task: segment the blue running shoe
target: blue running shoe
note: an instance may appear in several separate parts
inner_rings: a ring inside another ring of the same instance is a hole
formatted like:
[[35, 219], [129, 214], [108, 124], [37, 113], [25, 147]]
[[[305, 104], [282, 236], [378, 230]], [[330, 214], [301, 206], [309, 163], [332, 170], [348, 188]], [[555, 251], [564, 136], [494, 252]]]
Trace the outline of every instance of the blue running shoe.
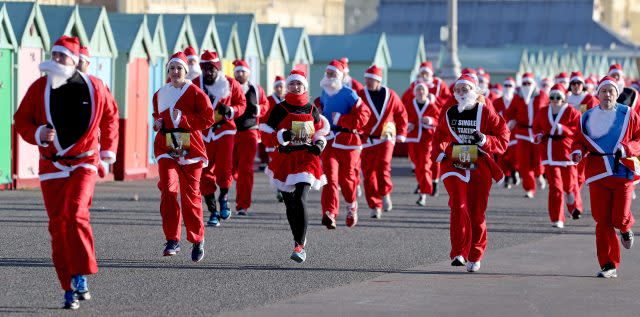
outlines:
[[300, 263], [304, 262], [306, 259], [306, 252], [303, 245], [296, 244], [292, 254], [290, 258], [295, 261], [295, 262]]
[[226, 220], [230, 218], [232, 213], [230, 208], [229, 207], [228, 201], [226, 197], [225, 195], [225, 197], [221, 197], [219, 200], [220, 212], [220, 217], [222, 220]]
[[72, 286], [75, 290], [75, 292], [77, 299], [81, 301], [85, 300], [89, 300], [91, 299], [91, 295], [88, 289], [88, 284], [86, 276], [82, 275], [75, 275], [72, 279]]
[[219, 212], [215, 211], [216, 212], [211, 213], [209, 220], [207, 221], [207, 225], [209, 226], [218, 227], [220, 224], [219, 219], [220, 217]]
[[74, 290], [69, 290], [71, 291], [65, 291], [64, 300], [64, 304], [63, 308], [66, 309], [70, 309], [75, 310], [79, 308], [80, 307], [78, 299], [77, 299]]
[[163, 255], [166, 256], [173, 256], [180, 252], [180, 247], [178, 241], [174, 240], [168, 240], [165, 245], [165, 247]]

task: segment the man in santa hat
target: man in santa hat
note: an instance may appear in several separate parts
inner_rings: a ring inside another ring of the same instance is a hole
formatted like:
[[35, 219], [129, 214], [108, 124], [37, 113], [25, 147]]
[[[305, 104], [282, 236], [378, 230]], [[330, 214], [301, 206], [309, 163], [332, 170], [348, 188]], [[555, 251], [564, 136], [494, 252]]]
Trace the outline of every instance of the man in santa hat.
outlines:
[[616, 80], [620, 89], [620, 91], [617, 102], [625, 105], [630, 107], [636, 112], [640, 114], [640, 107], [637, 107], [638, 100], [639, 98], [637, 90], [631, 87], [626, 87], [625, 75], [620, 64], [612, 64], [609, 69], [608, 75]]
[[548, 77], [545, 77], [541, 79], [540, 85], [540, 89], [548, 94], [549, 93], [551, 88], [554, 84], [554, 83], [552, 79]]
[[[214, 116], [209, 97], [186, 77], [188, 65], [187, 56], [181, 51], [172, 55], [166, 67], [171, 82], [161, 87], [154, 95], [152, 100], [153, 104], [154, 129], [157, 133], [154, 142], [154, 152], [158, 165], [159, 176], [158, 187], [161, 193], [160, 210], [166, 242], [163, 256], [175, 256], [180, 250], [181, 227], [184, 220], [187, 233], [187, 240], [193, 244], [191, 256], [193, 262], [200, 262], [204, 256], [204, 232], [202, 204], [200, 190], [201, 169], [208, 164], [204, 143], [200, 132], [213, 124]], [[180, 202], [177, 201], [180, 194]]]
[[[202, 75], [194, 79], [193, 83], [198, 86], [208, 95], [213, 107], [215, 123], [208, 129], [202, 131], [209, 161], [208, 166], [203, 169], [201, 180], [201, 191], [208, 209], [211, 213], [207, 225], [212, 226], [220, 226], [220, 219], [225, 220], [231, 216], [231, 210], [228, 203], [228, 191], [232, 183], [234, 137], [237, 132], [236, 125], [234, 120], [244, 113], [246, 106], [246, 101], [242, 86], [234, 79], [225, 75], [221, 70], [221, 62], [217, 52], [205, 51], [201, 57], [200, 65], [202, 69]], [[215, 193], [218, 187], [220, 190], [216, 205]]]
[[41, 63], [39, 68], [46, 75], [36, 80], [28, 89], [14, 117], [16, 131], [25, 141], [38, 147], [40, 153], [39, 176], [45, 206], [49, 219], [53, 262], [61, 286], [64, 290], [64, 309], [79, 309], [79, 300], [90, 299], [86, 275], [97, 273], [98, 267], [96, 262], [89, 210], [101, 161], [111, 164], [115, 163], [118, 144], [118, 111], [115, 103], [109, 102], [108, 93], [101, 80], [77, 71], [80, 47], [78, 38], [63, 36], [55, 42], [51, 52], [52, 59]]
[[596, 87], [594, 80], [589, 77], [585, 79], [585, 86], [584, 84], [585, 89], [584, 89], [587, 94], [594, 96]]
[[574, 219], [579, 219], [582, 211], [582, 201], [577, 180], [577, 168], [570, 158], [571, 148], [575, 134], [578, 129], [581, 112], [566, 102], [568, 93], [562, 84], [555, 84], [550, 91], [549, 100], [549, 105], [541, 109], [534, 120], [534, 142], [539, 145], [539, 150], [542, 156], [542, 163], [545, 167], [545, 173], [549, 184], [548, 205], [548, 211], [553, 227], [563, 228], [565, 223], [564, 206], [565, 201], [567, 209]]
[[323, 90], [319, 98], [320, 108], [324, 117], [330, 121], [331, 131], [326, 138], [328, 143], [321, 157], [324, 174], [327, 178], [327, 185], [323, 187], [321, 200], [322, 206], [322, 224], [329, 229], [336, 229], [336, 219], [339, 213], [339, 187], [345, 200], [347, 206], [346, 226], [351, 227], [357, 224], [358, 216], [357, 189], [358, 177], [360, 173], [359, 158], [362, 147], [358, 131], [362, 129], [369, 119], [371, 114], [370, 109], [362, 104], [362, 100], [354, 90], [343, 85], [343, 78], [345, 74], [343, 64], [337, 60], [332, 60], [326, 68], [324, 76], [320, 83]]
[[189, 46], [185, 49], [184, 53], [187, 57], [188, 61], [188, 68], [187, 79], [192, 80], [198, 77], [202, 74], [202, 70], [200, 66], [199, 58], [196, 51], [193, 47]]
[[236, 80], [241, 86], [243, 90], [246, 102], [245, 112], [234, 120], [237, 130], [234, 140], [235, 143], [233, 155], [233, 173], [236, 180], [236, 210], [239, 215], [247, 215], [252, 202], [252, 194], [254, 175], [254, 164], [259, 138], [259, 118], [269, 110], [269, 103], [262, 87], [249, 81], [251, 69], [245, 60], [240, 59], [233, 62], [234, 66], [234, 76]]
[[570, 79], [569, 74], [568, 76], [566, 72], [561, 72], [556, 76], [554, 80], [555, 84], [562, 84], [568, 91], [569, 87]]
[[490, 101], [493, 103], [494, 100], [498, 98], [494, 92], [490, 89], [491, 85], [491, 78], [489, 73], [484, 71], [481, 75], [480, 73], [478, 77], [479, 83], [479, 88], [483, 91], [483, 95]]
[[372, 115], [362, 130], [366, 141], [363, 145], [361, 157], [364, 180], [365, 197], [371, 210], [371, 218], [380, 219], [382, 210], [392, 211], [391, 193], [393, 188], [391, 177], [391, 163], [393, 151], [396, 140], [403, 143], [406, 139], [407, 115], [401, 100], [393, 90], [388, 87], [382, 85], [383, 71], [380, 67], [373, 65], [367, 69], [364, 75], [365, 79], [366, 89], [360, 92], [359, 96], [371, 111]]
[[586, 111], [581, 117], [580, 128], [572, 148], [571, 158], [576, 164], [583, 159], [587, 159], [586, 182], [589, 186], [592, 215], [596, 223], [596, 238], [597, 256], [601, 271], [597, 272], [598, 277], [608, 278], [617, 277], [617, 268], [620, 263], [620, 247], [615, 229], [619, 229], [623, 246], [627, 249], [632, 248], [634, 237], [631, 229], [635, 221], [630, 209], [633, 190], [633, 181], [637, 178], [633, 171], [624, 164], [630, 158], [640, 155], [640, 117], [628, 107], [616, 102], [621, 89], [617, 79], [606, 75], [598, 84], [597, 95], [600, 102], [598, 106]]
[[490, 85], [490, 89], [492, 93], [496, 96], [496, 99], [502, 97], [503, 95], [503, 86], [499, 83], [497, 83], [493, 85]]
[[83, 73], [87, 74], [89, 69], [90, 61], [90, 54], [88, 48], [89, 47], [83, 46], [80, 47], [79, 56], [79, 61], [77, 67], [76, 65], [77, 70]]
[[522, 85], [520, 88], [520, 95], [524, 102], [510, 106], [505, 113], [505, 117], [508, 121], [508, 125], [515, 135], [518, 140], [516, 148], [519, 172], [525, 192], [525, 197], [530, 198], [534, 197], [536, 190], [536, 177], [542, 190], [546, 188], [546, 182], [543, 176], [543, 168], [541, 164], [540, 155], [538, 148], [534, 143], [533, 134], [533, 121], [540, 109], [548, 104], [548, 96], [546, 92], [537, 89], [534, 76], [530, 73], [524, 73], [522, 80]]
[[[498, 157], [497, 161], [506, 177], [503, 185], [507, 188], [511, 188], [512, 185], [518, 185], [520, 181], [519, 176], [517, 172], [518, 168], [517, 152], [516, 150], [518, 141], [515, 136], [515, 133], [511, 133], [507, 149], [504, 154]], [[516, 93], [516, 83], [514, 78], [508, 77], [503, 83], [503, 93], [502, 97], [496, 99], [494, 104], [495, 110], [506, 122], [508, 121], [505, 117], [507, 110], [513, 107], [524, 107], [524, 101], [520, 95]]]
[[349, 75], [350, 71], [348, 65], [349, 60], [347, 57], [343, 57], [339, 60], [343, 65], [344, 73], [343, 84], [344, 86], [353, 90], [357, 93], [361, 92], [364, 88], [364, 87], [360, 82], [353, 78]]
[[585, 89], [585, 79], [580, 71], [576, 71], [571, 73], [570, 84], [570, 93], [567, 98], [566, 102], [571, 105], [582, 113], [586, 112], [585, 111], [594, 107], [598, 104], [598, 100], [593, 96], [587, 93]]

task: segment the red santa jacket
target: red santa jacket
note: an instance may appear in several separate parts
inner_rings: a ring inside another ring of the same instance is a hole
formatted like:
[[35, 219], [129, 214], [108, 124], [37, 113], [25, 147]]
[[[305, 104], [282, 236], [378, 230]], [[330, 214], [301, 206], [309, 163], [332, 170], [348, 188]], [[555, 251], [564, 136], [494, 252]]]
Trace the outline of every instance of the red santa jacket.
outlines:
[[357, 93], [359, 93], [364, 90], [364, 86], [358, 81], [352, 77], [351, 78], [350, 85], [349, 89], [350, 88], [356, 92]]
[[407, 114], [408, 120], [407, 138], [405, 142], [418, 143], [423, 138], [427, 138], [431, 139], [433, 136], [439, 120], [440, 110], [437, 99], [433, 98], [428, 98], [422, 109], [419, 109], [418, 104], [415, 98], [408, 103], [404, 103]]
[[[485, 135], [485, 141], [479, 148], [478, 165], [482, 164], [486, 164], [491, 175], [481, 175], [484, 177], [492, 177], [496, 182], [502, 182], [504, 175], [501, 169], [493, 159], [493, 155], [499, 155], [505, 152], [508, 142], [510, 133], [503, 119], [490, 108], [487, 108], [483, 103], [478, 103], [475, 124], [475, 129]], [[471, 175], [470, 170], [465, 170], [454, 167], [452, 157], [453, 145], [463, 143], [463, 141], [457, 133], [450, 126], [449, 113], [455, 107], [451, 107], [440, 114], [439, 121], [434, 138], [435, 149], [432, 153], [432, 160], [435, 162], [441, 162], [441, 180], [451, 176], [457, 177], [464, 182], [469, 183]]]
[[598, 105], [600, 101], [596, 97], [590, 94], [585, 92], [583, 96], [569, 95], [567, 102], [582, 113]]
[[578, 128], [581, 113], [570, 104], [563, 105], [554, 120], [551, 106], [546, 106], [539, 111], [534, 121], [534, 126], [533, 131], [535, 135], [540, 135], [542, 138], [539, 146], [543, 165], [558, 166], [567, 166], [574, 165], [570, 158], [570, 154], [574, 136]]
[[[332, 147], [341, 149], [352, 150], [356, 149], [358, 150], [362, 149], [362, 142], [359, 133], [368, 122], [371, 116], [371, 111], [369, 107], [363, 105], [362, 99], [358, 98], [355, 104], [351, 108], [350, 112], [343, 114], [336, 113], [333, 117], [328, 117], [327, 120], [331, 121], [334, 125], [350, 131], [351, 132], [341, 131], [330, 131], [327, 136], [327, 140], [333, 140]], [[314, 104], [322, 114], [324, 107], [319, 97], [314, 100]]]
[[[208, 93], [200, 76], [194, 79], [193, 83], [206, 93], [210, 95], [209, 97], [214, 111], [214, 118], [218, 118], [213, 126], [202, 131], [203, 136], [203, 140], [207, 143], [214, 141], [225, 135], [235, 135], [237, 130], [234, 119], [240, 116], [244, 113], [246, 106], [246, 99], [241, 86], [235, 79], [224, 75], [217, 75], [219, 76], [214, 85], [220, 84], [221, 96], [214, 95], [213, 91]], [[232, 110], [231, 116], [224, 118], [220, 118], [217, 114], [217, 108], [218, 104], [223, 104], [229, 106]], [[218, 83], [222, 76], [227, 80], [228, 86], [223, 84], [224, 82]]]
[[[179, 164], [184, 165], [202, 162], [204, 167], [208, 165], [208, 161], [204, 144], [200, 131], [210, 127], [214, 122], [214, 115], [212, 106], [208, 96], [196, 86], [189, 81], [182, 89], [178, 90], [168, 84], [160, 88], [153, 96], [153, 116], [155, 120], [162, 119], [164, 128], [157, 133], [154, 142], [154, 154], [157, 160], [164, 159], [176, 159]], [[170, 151], [167, 145], [168, 139], [172, 130], [174, 134], [181, 132], [189, 133], [190, 141], [190, 146], [187, 154], [176, 158], [172, 157], [169, 153]], [[171, 114], [175, 108], [181, 113], [174, 119]]]
[[[514, 94], [511, 100], [507, 104], [507, 102], [504, 96], [496, 99], [493, 103], [494, 109], [505, 121], [505, 122], [509, 122], [508, 121], [505, 116], [507, 111], [512, 105], [517, 104], [524, 104], [524, 101], [520, 95]], [[511, 133], [509, 142], [508, 147], [514, 146], [517, 144], [517, 140], [515, 136], [515, 133]]]
[[[115, 160], [118, 144], [119, 118], [117, 106], [113, 98], [99, 78], [80, 73], [87, 84], [90, 93], [92, 110], [89, 125], [83, 136], [74, 144], [65, 149], [61, 148], [57, 135], [52, 143], [42, 143], [39, 136], [41, 130], [50, 124], [49, 95], [51, 84], [47, 76], [40, 77], [30, 86], [14, 116], [15, 127], [18, 134], [27, 142], [34, 145], [38, 145], [41, 156], [39, 163], [39, 177], [41, 181], [69, 177], [70, 172], [78, 168], [85, 168], [98, 172], [101, 156], [109, 158], [112, 164]], [[61, 158], [56, 161], [45, 158], [52, 158], [57, 156]]]
[[533, 95], [530, 101], [527, 105], [523, 98], [515, 99], [515, 96], [510, 106], [507, 110], [504, 116], [508, 123], [512, 121], [514, 122], [509, 124], [511, 125], [515, 124], [512, 131], [515, 135], [516, 139], [527, 141], [533, 143], [533, 123], [537, 114], [544, 106], [548, 105], [548, 95], [545, 91], [541, 90]]
[[[429, 86], [429, 93], [434, 95], [437, 98], [438, 104], [441, 108], [445, 104], [447, 100], [453, 96], [450, 90], [444, 81], [444, 80], [434, 76], [432, 85]], [[402, 96], [402, 100], [404, 104], [408, 104], [416, 96], [414, 95], [415, 81], [410, 84], [410, 86], [405, 91]]]
[[[402, 142], [406, 140], [407, 128], [407, 115], [403, 103], [394, 91], [387, 87], [383, 87], [385, 91], [384, 103], [379, 113], [372, 101], [368, 90], [364, 89], [358, 93], [362, 101], [366, 104], [373, 115], [370, 118], [362, 129], [364, 140], [362, 147], [365, 148], [380, 144], [387, 141], [395, 143], [396, 138]], [[395, 138], [386, 138], [383, 134], [383, 130], [391, 124], [395, 126]]]

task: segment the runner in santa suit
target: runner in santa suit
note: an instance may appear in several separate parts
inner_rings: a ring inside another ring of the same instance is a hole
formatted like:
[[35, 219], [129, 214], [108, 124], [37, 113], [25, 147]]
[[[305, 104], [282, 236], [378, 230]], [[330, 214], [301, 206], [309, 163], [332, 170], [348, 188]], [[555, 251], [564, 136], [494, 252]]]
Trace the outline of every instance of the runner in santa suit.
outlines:
[[531, 73], [524, 73], [522, 80], [522, 85], [520, 88], [520, 95], [524, 102], [511, 105], [504, 115], [508, 121], [508, 125], [518, 140], [516, 147], [519, 172], [525, 192], [525, 197], [530, 198], [534, 197], [536, 190], [536, 178], [542, 190], [546, 188], [546, 182], [543, 176], [544, 171], [541, 163], [540, 154], [538, 148], [534, 143], [533, 134], [533, 122], [540, 109], [548, 104], [548, 94], [537, 89], [534, 77]]
[[[158, 187], [161, 193], [160, 210], [166, 242], [163, 256], [173, 256], [181, 250], [179, 244], [183, 219], [187, 232], [187, 240], [193, 244], [191, 257], [194, 262], [200, 262], [204, 256], [204, 232], [202, 202], [200, 191], [200, 180], [203, 166], [208, 164], [205, 148], [200, 131], [212, 125], [214, 121], [211, 104], [206, 94], [186, 78], [188, 63], [186, 55], [182, 51], [172, 55], [166, 67], [171, 82], [160, 88], [153, 96], [153, 108], [154, 128], [157, 133], [154, 142], [154, 154], [158, 164], [159, 176]], [[178, 192], [181, 196], [178, 203]]]
[[579, 219], [582, 211], [582, 201], [577, 179], [577, 167], [570, 158], [571, 146], [576, 132], [577, 132], [581, 113], [574, 106], [567, 103], [567, 92], [563, 85], [557, 84], [551, 88], [549, 99], [549, 105], [539, 111], [534, 121], [534, 139], [539, 148], [541, 154], [547, 180], [549, 184], [548, 207], [549, 216], [553, 227], [563, 228], [565, 223], [564, 206], [565, 201], [567, 209], [574, 219]]
[[344, 86], [353, 90], [357, 93], [360, 93], [364, 88], [364, 86], [358, 81], [350, 76], [350, 71], [348, 65], [349, 60], [347, 57], [343, 57], [339, 60], [343, 65], [344, 72], [345, 74], [343, 80], [343, 84]]
[[477, 86], [477, 81], [469, 75], [462, 75], [454, 84], [454, 92], [457, 104], [441, 113], [435, 136], [436, 148], [432, 155], [433, 160], [441, 161], [441, 178], [449, 195], [449, 206], [451, 210], [450, 229], [452, 266], [466, 266], [468, 272], [475, 272], [480, 269], [481, 261], [487, 245], [487, 233], [485, 213], [493, 180], [502, 181], [503, 173], [493, 159], [493, 155], [499, 155], [505, 151], [509, 138], [509, 132], [503, 119], [491, 109], [487, 108], [480, 102], [486, 98], [478, 98], [481, 93]]
[[[511, 133], [507, 149], [504, 154], [497, 157], [497, 162], [505, 175], [505, 188], [509, 188], [513, 185], [517, 186], [520, 182], [519, 176], [517, 172], [518, 168], [517, 151], [516, 152], [518, 140], [516, 138], [514, 133]], [[503, 96], [496, 99], [494, 103], [495, 111], [506, 121], [505, 114], [508, 109], [513, 106], [524, 106], [524, 101], [520, 95], [516, 93], [516, 82], [512, 77], [508, 77], [504, 82]]]
[[571, 73], [570, 83], [569, 85], [570, 89], [570, 93], [567, 98], [566, 102], [571, 105], [582, 113], [583, 113], [587, 110], [597, 106], [598, 102], [597, 98], [587, 93], [585, 87], [585, 79], [580, 71], [576, 71]]
[[[477, 71], [473, 69], [469, 68], [465, 68], [461, 70], [461, 75], [468, 75], [478, 82], [480, 81]], [[443, 109], [447, 109], [457, 104], [455, 97], [451, 95], [444, 104]], [[484, 106], [493, 110], [495, 110], [492, 102], [490, 98], [485, 97], [483, 101]], [[486, 93], [485, 89], [479, 88], [481, 90], [481, 94], [484, 98], [485, 93]], [[450, 89], [453, 90], [454, 83], [452, 83]]]
[[184, 53], [187, 57], [188, 61], [188, 70], [187, 74], [186, 79], [193, 80], [198, 77], [202, 75], [202, 70], [200, 66], [199, 57], [196, 51], [193, 47], [189, 46], [185, 49]]
[[365, 79], [366, 89], [359, 93], [360, 98], [370, 108], [372, 115], [363, 129], [363, 149], [361, 155], [361, 162], [364, 180], [365, 197], [370, 208], [372, 218], [380, 219], [382, 210], [391, 211], [392, 207], [391, 193], [393, 188], [391, 176], [391, 163], [393, 151], [396, 140], [403, 143], [406, 139], [407, 114], [401, 100], [393, 90], [381, 84], [382, 80], [382, 69], [374, 65], [367, 69], [364, 75]]
[[236, 183], [236, 210], [239, 215], [248, 215], [248, 210], [252, 202], [252, 193], [254, 178], [254, 163], [257, 152], [257, 146], [260, 138], [259, 129], [260, 117], [268, 111], [269, 105], [266, 96], [262, 87], [249, 81], [249, 76], [251, 71], [246, 61], [241, 59], [234, 61], [234, 76], [237, 82], [241, 85], [246, 101], [246, 107], [244, 113], [234, 120], [237, 130], [234, 140], [235, 145], [233, 155], [233, 172]]
[[569, 88], [570, 78], [567, 74], [566, 72], [560, 72], [554, 79], [554, 83], [557, 84], [561, 84], [568, 90]]
[[[211, 215], [206, 225], [213, 226], [220, 226], [220, 220], [227, 220], [231, 215], [231, 210], [228, 204], [228, 191], [232, 183], [234, 137], [237, 131], [234, 119], [238, 118], [243, 114], [246, 107], [246, 99], [241, 85], [234, 79], [225, 75], [221, 70], [221, 62], [217, 52], [204, 51], [201, 58], [202, 75], [192, 82], [207, 94], [212, 104], [215, 122], [211, 127], [202, 131], [209, 163], [202, 171], [201, 184], [201, 191]], [[220, 189], [217, 204], [215, 194], [217, 187]]]
[[358, 131], [362, 129], [369, 119], [371, 112], [369, 108], [362, 105], [362, 101], [355, 91], [343, 85], [344, 68], [340, 61], [332, 60], [326, 68], [324, 76], [320, 84], [323, 89], [321, 96], [317, 99], [320, 104], [320, 110], [325, 118], [330, 121], [331, 131], [327, 137], [328, 143], [322, 155], [322, 166], [328, 182], [323, 188], [321, 200], [322, 206], [322, 224], [329, 229], [336, 229], [336, 219], [339, 213], [339, 187], [345, 200], [347, 212], [346, 223], [347, 227], [353, 227], [358, 222], [357, 183], [357, 176], [360, 172], [359, 158], [362, 147]]
[[484, 72], [481, 74], [479, 74], [479, 86], [482, 91], [483, 91], [483, 95], [492, 103], [499, 97], [490, 89], [491, 85], [490, 75], [488, 72]]
[[598, 84], [597, 92], [600, 104], [584, 113], [581, 118], [579, 131], [573, 144], [571, 157], [574, 162], [580, 162], [583, 158], [587, 160], [586, 176], [589, 187], [592, 215], [596, 223], [596, 237], [597, 257], [601, 270], [596, 276], [606, 278], [617, 277], [617, 268], [620, 262], [620, 248], [615, 229], [620, 229], [622, 245], [629, 250], [633, 244], [634, 238], [631, 229], [635, 221], [630, 209], [632, 197], [634, 174], [622, 161], [640, 155], [640, 117], [629, 108], [616, 102], [619, 92], [618, 80], [606, 75]]
[[49, 218], [49, 232], [51, 236], [52, 259], [60, 284], [64, 291], [64, 309], [79, 309], [79, 300], [90, 299], [86, 275], [98, 273], [89, 210], [101, 161], [111, 164], [115, 163], [118, 144], [119, 115], [115, 103], [111, 102], [106, 88], [98, 78], [76, 71], [80, 47], [78, 38], [63, 36], [54, 43], [51, 52], [52, 59], [41, 63], [39, 68], [45, 75], [31, 84], [14, 116], [16, 132], [27, 142], [38, 146], [40, 155], [39, 176], [46, 211]]
[[407, 137], [406, 142], [408, 143], [410, 158], [415, 167], [415, 174], [419, 190], [419, 198], [416, 204], [422, 206], [426, 205], [427, 195], [431, 195], [433, 190], [433, 177], [431, 167], [432, 163], [431, 156], [433, 137], [437, 124], [440, 111], [437, 99], [434, 95], [430, 94], [426, 83], [421, 82], [414, 85], [415, 97], [410, 104], [405, 104], [408, 119], [407, 130]]
[[551, 88], [554, 84], [553, 80], [551, 78], [547, 77], [543, 78], [541, 80], [540, 90], [541, 90], [548, 94], [549, 93]]
[[278, 140], [278, 153], [269, 164], [265, 171], [271, 183], [283, 193], [287, 216], [294, 240], [294, 248], [291, 259], [299, 263], [306, 261], [306, 233], [308, 221], [307, 198], [310, 189], [318, 190], [328, 182], [322, 172], [320, 156], [326, 144], [325, 136], [330, 132], [329, 122], [323, 117], [315, 106], [309, 103], [307, 91], [308, 83], [305, 73], [294, 68], [287, 79], [287, 93], [284, 101], [276, 105], [271, 111], [265, 125], [261, 127], [263, 132], [270, 133]]
[[584, 85], [586, 93], [590, 94], [591, 95], [597, 99], [597, 96], [595, 96], [595, 90], [596, 88], [594, 80], [593, 80], [590, 78], [586, 78], [585, 81], [585, 85]]

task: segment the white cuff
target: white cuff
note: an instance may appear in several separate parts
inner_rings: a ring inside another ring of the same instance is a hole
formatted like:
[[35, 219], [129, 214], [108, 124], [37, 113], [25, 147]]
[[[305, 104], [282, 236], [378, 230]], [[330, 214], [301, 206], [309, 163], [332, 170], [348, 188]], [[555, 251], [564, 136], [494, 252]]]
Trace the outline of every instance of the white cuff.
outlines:
[[112, 164], [116, 162], [116, 153], [115, 153], [112, 151], [100, 151], [100, 159], [104, 162], [108, 164]]
[[438, 156], [437, 155], [436, 162], [441, 162], [444, 158], [446, 154], [444, 153], [446, 152], [441, 152]]
[[339, 119], [341, 115], [340, 113], [334, 113], [333, 116], [333, 124], [336, 125], [338, 124]]
[[40, 139], [40, 133], [42, 129], [46, 127], [46, 125], [40, 125], [42, 126], [38, 127], [35, 133], [35, 138], [37, 145], [42, 147], [46, 147], [50, 144], [47, 142], [42, 142]]
[[515, 127], [516, 123], [516, 121], [514, 120], [510, 120], [507, 124], [508, 128], [511, 130]]
[[621, 151], [622, 155], [622, 156], [620, 157], [625, 158], [627, 157], [626, 152], [624, 148], [621, 144], [619, 144], [616, 146], [616, 150], [615, 148], [614, 153], [619, 149]]
[[230, 114], [225, 116], [227, 120], [232, 120], [234, 117], [235, 112], [233, 108], [231, 106], [230, 108], [230, 112], [231, 110]]
[[173, 124], [175, 128], [178, 128], [180, 121], [182, 117], [182, 112], [179, 110], [177, 110], [178, 114], [177, 114], [176, 118], [173, 118], [173, 111], [170, 112], [170, 116], [172, 117]]
[[[574, 154], [579, 154], [581, 158], [581, 160], [583, 155], [581, 150], [576, 150], [570, 153], [570, 158], [572, 158]], [[575, 161], [574, 161], [574, 163], [579, 163]]]
[[277, 139], [280, 144], [284, 146], [287, 146], [289, 143], [289, 141], [286, 141], [286, 143], [283, 139], [283, 135], [284, 131], [287, 131], [284, 129], [282, 129], [277, 132]]
[[257, 107], [257, 112], [256, 117], [259, 118], [260, 116], [260, 110], [261, 108], [259, 103]]
[[563, 133], [563, 127], [559, 122], [557, 125], [558, 134], [557, 132], [558, 135], [562, 135]]
[[426, 117], [422, 117], [422, 121], [427, 125], [433, 125], [434, 121], [434, 119], [433, 118], [429, 116], [424, 116]]
[[436, 101], [436, 98], [434, 94], [430, 94], [429, 93], [428, 98], [431, 104], [432, 103]]
[[268, 134], [275, 132], [275, 130], [271, 127], [265, 123], [261, 123], [259, 126], [259, 130], [266, 133], [270, 133]]
[[543, 136], [542, 133], [539, 133], [533, 136], [534, 145], [535, 144], [539, 144], [542, 142], [540, 141], [537, 140], [539, 135], [540, 136], [542, 137]]
[[315, 136], [314, 137], [312, 140], [312, 141], [314, 144], [318, 141], [320, 140], [324, 142], [325, 146], [327, 143], [326, 137], [319, 135]]
[[396, 137], [397, 141], [402, 142], [400, 143], [404, 143], [406, 140], [406, 136], [402, 135], [397, 135]]
[[481, 140], [478, 144], [478, 146], [482, 147], [483, 146], [486, 144], [487, 138], [485, 134], [482, 134], [482, 136]]
[[415, 126], [413, 123], [408, 123], [407, 126], [407, 130], [408, 132], [412, 132], [414, 130]]

